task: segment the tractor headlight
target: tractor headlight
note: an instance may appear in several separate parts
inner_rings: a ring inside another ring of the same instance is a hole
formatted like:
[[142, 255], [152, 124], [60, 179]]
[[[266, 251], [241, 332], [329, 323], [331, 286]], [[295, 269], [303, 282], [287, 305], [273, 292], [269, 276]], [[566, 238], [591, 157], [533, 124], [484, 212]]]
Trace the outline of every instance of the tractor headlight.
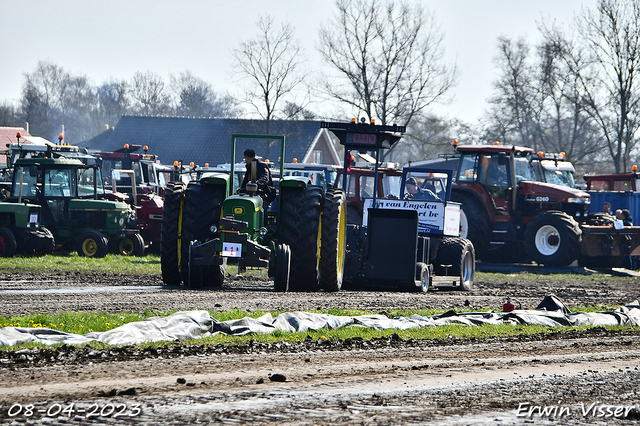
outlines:
[[120, 226], [123, 226], [124, 224], [124, 218], [120, 218], [118, 222]]
[[569, 203], [576, 203], [585, 204], [590, 203], [590, 199], [585, 197], [577, 197], [575, 198], [568, 198], [567, 201]]
[[268, 232], [266, 228], [265, 227], [261, 227], [259, 230], [259, 233], [261, 237], [264, 237], [267, 233]]
[[216, 225], [211, 225], [210, 227], [210, 231], [211, 233], [215, 233], [219, 230], [218, 229]]

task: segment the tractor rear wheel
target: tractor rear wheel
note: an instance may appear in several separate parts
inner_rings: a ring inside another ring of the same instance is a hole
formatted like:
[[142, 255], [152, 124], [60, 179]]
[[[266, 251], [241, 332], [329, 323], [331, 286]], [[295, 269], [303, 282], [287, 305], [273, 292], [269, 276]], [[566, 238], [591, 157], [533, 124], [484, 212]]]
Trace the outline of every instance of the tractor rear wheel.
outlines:
[[320, 269], [320, 287], [326, 291], [339, 291], [342, 286], [343, 277], [344, 273], [346, 240], [346, 199], [342, 190], [338, 189], [329, 189], [325, 195], [322, 219]]
[[161, 232], [161, 267], [163, 282], [168, 285], [180, 285], [181, 281], [180, 267], [181, 241], [180, 237], [181, 229], [182, 204], [186, 185], [182, 182], [170, 182], [165, 190]]
[[77, 240], [77, 251], [79, 256], [93, 257], [100, 258], [105, 257], [108, 251], [108, 240], [98, 231], [93, 230], [83, 233]]
[[288, 245], [284, 244], [279, 244], [277, 248], [276, 257], [276, 261], [274, 281], [274, 290], [277, 292], [287, 292], [289, 288], [291, 257], [291, 252]]
[[582, 232], [577, 222], [569, 215], [560, 211], [546, 211], [535, 216], [527, 226], [525, 233], [525, 244], [527, 253], [535, 262], [549, 266], [567, 266], [577, 259], [580, 252], [580, 245]]
[[289, 291], [317, 291], [319, 284], [319, 273], [321, 216], [323, 204], [323, 188], [315, 186], [309, 186], [305, 188], [291, 187], [280, 187], [280, 221], [278, 225], [278, 237], [281, 242], [288, 245], [291, 251], [291, 270], [289, 284]]
[[480, 202], [468, 194], [454, 192], [451, 196], [452, 201], [461, 203], [462, 207], [460, 213], [460, 237], [468, 239], [472, 242], [477, 258], [485, 260], [489, 257], [489, 250], [491, 239], [492, 228], [490, 220], [486, 210]]
[[0, 257], [11, 257], [15, 254], [17, 250], [17, 246], [16, 237], [10, 229], [6, 227], [0, 227]]
[[[209, 185], [198, 182], [191, 182], [185, 192], [182, 222], [182, 254], [181, 273], [183, 282], [195, 288], [204, 287], [221, 287], [226, 270], [226, 261], [220, 265], [202, 266], [196, 266], [190, 265], [189, 248], [192, 241], [204, 242], [214, 237], [211, 231], [212, 224], [218, 226], [221, 214], [222, 204], [224, 200], [226, 188], [220, 185]], [[191, 272], [192, 267], [198, 269]]]
[[434, 267], [436, 275], [447, 276], [459, 276], [457, 288], [461, 290], [468, 291], [472, 289], [475, 276], [475, 252], [473, 244], [470, 240], [462, 238], [451, 237], [443, 239], [439, 246]]

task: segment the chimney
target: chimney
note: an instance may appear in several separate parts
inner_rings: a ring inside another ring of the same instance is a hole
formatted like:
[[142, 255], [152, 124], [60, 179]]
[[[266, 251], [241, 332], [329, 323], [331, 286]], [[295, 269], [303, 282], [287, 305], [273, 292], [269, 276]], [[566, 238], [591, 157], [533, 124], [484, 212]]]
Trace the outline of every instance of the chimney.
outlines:
[[29, 134], [29, 122], [25, 122], [24, 125], [24, 127], [26, 131], [25, 133]]

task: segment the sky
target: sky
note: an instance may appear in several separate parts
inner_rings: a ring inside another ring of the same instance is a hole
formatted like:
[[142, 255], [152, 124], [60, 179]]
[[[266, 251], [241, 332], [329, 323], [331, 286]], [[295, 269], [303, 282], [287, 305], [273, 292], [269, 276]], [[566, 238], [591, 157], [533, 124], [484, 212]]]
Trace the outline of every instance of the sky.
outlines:
[[[188, 70], [195, 76], [209, 82], [218, 93], [232, 92], [237, 85], [232, 77], [234, 68], [231, 51], [243, 41], [255, 37], [257, 19], [269, 13], [277, 22], [291, 23], [313, 70], [321, 70], [322, 64], [317, 48], [319, 28], [334, 17], [335, 7], [332, 0], [238, 0], [232, 2], [220, 0], [19, 0], [0, 0], [0, 27], [3, 33], [0, 42], [0, 103], [7, 102], [16, 105], [20, 97], [25, 74], [35, 70], [38, 61], [47, 61], [55, 64], [73, 75], [86, 75], [95, 86], [111, 79], [130, 80], [136, 72], [151, 71], [163, 77], [168, 85], [170, 75], [177, 75]], [[460, 80], [450, 93], [454, 100], [448, 105], [437, 106], [433, 111], [442, 116], [459, 119], [475, 125], [483, 115], [493, 91], [493, 83], [498, 76], [495, 64], [498, 37], [523, 38], [533, 44], [539, 39], [538, 24], [543, 20], [567, 27], [582, 8], [594, 9], [598, 0], [421, 0], [422, 6], [434, 14], [444, 36], [447, 65], [457, 65]]]

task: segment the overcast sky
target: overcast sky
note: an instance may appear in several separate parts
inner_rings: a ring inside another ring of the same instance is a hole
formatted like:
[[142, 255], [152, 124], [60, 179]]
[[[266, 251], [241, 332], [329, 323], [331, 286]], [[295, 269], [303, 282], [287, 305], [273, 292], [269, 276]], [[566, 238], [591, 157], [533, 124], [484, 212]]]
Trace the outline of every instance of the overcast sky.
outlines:
[[[8, 101], [15, 105], [20, 97], [25, 73], [33, 72], [39, 60], [50, 61], [74, 75], [87, 75], [95, 86], [111, 78], [130, 80], [136, 71], [151, 71], [163, 76], [168, 85], [170, 73], [176, 75], [187, 70], [197, 77], [210, 82], [218, 92], [232, 91], [233, 63], [229, 52], [242, 41], [255, 36], [257, 18], [268, 13], [278, 22], [291, 22], [314, 70], [320, 67], [320, 59], [316, 49], [320, 25], [332, 18], [335, 8], [331, 0], [113, 0], [97, 1], [75, 0], [0, 0], [0, 26], [2, 33], [0, 44], [0, 102]], [[434, 13], [445, 35], [444, 42], [449, 63], [458, 65], [460, 82], [453, 90], [454, 102], [448, 106], [438, 108], [437, 112], [450, 118], [456, 117], [474, 125], [482, 115], [492, 91], [492, 83], [497, 76], [494, 64], [498, 36], [525, 37], [531, 44], [539, 38], [537, 23], [543, 19], [567, 26], [582, 7], [594, 9], [598, 0], [422, 0], [423, 6]]]

